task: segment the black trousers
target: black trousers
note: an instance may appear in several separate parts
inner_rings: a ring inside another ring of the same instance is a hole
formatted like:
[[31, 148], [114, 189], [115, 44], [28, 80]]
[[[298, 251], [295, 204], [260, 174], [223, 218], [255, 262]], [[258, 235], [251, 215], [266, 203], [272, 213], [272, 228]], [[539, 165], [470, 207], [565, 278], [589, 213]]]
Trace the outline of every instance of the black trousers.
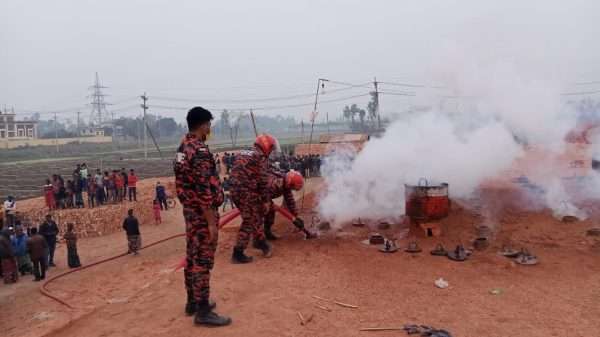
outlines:
[[45, 279], [46, 271], [47, 267], [46, 263], [46, 259], [47, 258], [43, 257], [39, 259], [32, 259], [34, 274], [37, 280], [38, 279]]
[[137, 201], [137, 191], [136, 187], [129, 187], [128, 190], [128, 195], [129, 201], [132, 201], [132, 197], [133, 197], [133, 201]]
[[56, 238], [46, 238], [46, 239], [48, 246], [48, 264], [53, 264], [54, 262], [54, 256], [56, 245]]
[[[158, 198], [159, 203], [161, 208], [161, 210], [166, 210], [168, 209], [167, 200], [166, 202], [166, 197], [161, 197], [163, 198]], [[163, 207], [164, 204], [164, 209]]]

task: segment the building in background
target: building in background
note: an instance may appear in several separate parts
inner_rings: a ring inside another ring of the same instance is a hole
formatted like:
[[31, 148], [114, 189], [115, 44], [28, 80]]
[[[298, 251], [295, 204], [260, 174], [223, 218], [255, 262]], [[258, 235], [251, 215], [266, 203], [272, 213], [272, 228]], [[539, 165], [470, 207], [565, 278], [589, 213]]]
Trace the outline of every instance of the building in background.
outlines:
[[14, 111], [11, 112], [5, 111], [4, 112], [0, 111], [0, 139], [34, 139], [38, 138], [37, 121], [31, 120], [17, 121]]

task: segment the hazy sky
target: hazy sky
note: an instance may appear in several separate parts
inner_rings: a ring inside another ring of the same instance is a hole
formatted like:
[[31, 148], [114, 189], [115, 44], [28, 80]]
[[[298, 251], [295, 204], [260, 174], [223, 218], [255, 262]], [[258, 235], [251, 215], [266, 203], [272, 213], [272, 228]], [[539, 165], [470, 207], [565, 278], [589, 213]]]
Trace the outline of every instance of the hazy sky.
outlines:
[[[446, 59], [448, 50], [459, 50], [465, 62], [474, 54], [473, 63], [493, 59], [504, 59], [540, 73], [557, 70], [566, 83], [600, 81], [600, 1], [399, 1], [368, 1], [342, 0], [317, 1], [245, 0], [233, 1], [82, 0], [62, 1], [4, 0], [0, 4], [0, 105], [14, 106], [17, 112], [60, 110], [72, 113], [78, 109], [87, 115], [88, 89], [98, 72], [117, 114], [133, 115], [139, 113], [137, 96], [146, 91], [150, 98], [149, 105], [186, 108], [198, 103], [214, 109], [292, 105], [312, 102], [317, 78], [360, 84], [372, 81], [375, 75], [380, 81], [435, 85], [444, 78], [438, 71], [454, 68]], [[321, 101], [369, 93], [370, 88], [362, 87], [338, 91], [344, 85], [328, 83]], [[381, 99], [382, 112], [402, 111], [417, 98], [385, 94]], [[319, 110], [339, 114], [343, 105], [353, 102], [365, 105], [369, 98], [365, 96], [344, 101], [322, 104]], [[312, 106], [257, 111], [257, 113], [291, 113], [306, 119]], [[232, 102], [238, 100], [297, 95], [307, 95], [295, 99], [258, 102]], [[182, 118], [185, 110], [153, 107], [150, 112]], [[409, 90], [418, 94], [424, 89], [382, 84], [382, 90], [392, 93]], [[600, 83], [595, 86], [565, 87], [565, 90], [600, 90]]]

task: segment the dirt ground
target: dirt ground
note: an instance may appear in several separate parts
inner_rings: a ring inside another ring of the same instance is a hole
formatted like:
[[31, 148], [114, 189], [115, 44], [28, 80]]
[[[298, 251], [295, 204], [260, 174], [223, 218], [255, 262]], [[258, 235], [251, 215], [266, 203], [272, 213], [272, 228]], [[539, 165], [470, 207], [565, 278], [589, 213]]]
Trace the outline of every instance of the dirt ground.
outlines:
[[[232, 316], [233, 325], [225, 328], [210, 329], [194, 326], [191, 318], [184, 315], [185, 294], [182, 271], [173, 270], [184, 254], [184, 240], [180, 238], [143, 250], [139, 256], [128, 256], [69, 275], [49, 285], [50, 291], [76, 308], [72, 310], [40, 294], [35, 283], [27, 276], [14, 285], [0, 285], [0, 330], [5, 337], [54, 336], [271, 336], [404, 336], [405, 332], [360, 332], [361, 327], [398, 327], [408, 323], [425, 324], [449, 330], [456, 337], [555, 336], [559, 337], [600, 336], [600, 241], [585, 235], [585, 231], [596, 224], [600, 216], [596, 213], [587, 221], [565, 223], [554, 219], [549, 211], [525, 212], [514, 209], [503, 210], [497, 219], [500, 228], [487, 251], [475, 252], [470, 260], [460, 263], [427, 254], [439, 241], [448, 247], [461, 242], [466, 244], [475, 237], [475, 225], [482, 223], [481, 214], [461, 208], [455, 201], [450, 217], [442, 221], [443, 237], [426, 238], [413, 228], [424, 253], [414, 255], [402, 252], [387, 255], [361, 243], [369, 233], [369, 228], [350, 227], [324, 234], [318, 239], [307, 241], [286, 221], [278, 216], [276, 231], [284, 237], [275, 244], [274, 256], [267, 260], [250, 248], [256, 262], [246, 265], [233, 265], [229, 261], [237, 230], [237, 221], [224, 229], [220, 237], [215, 269], [212, 274], [212, 297], [218, 304], [217, 311]], [[79, 250], [83, 264], [121, 253], [127, 248], [123, 232], [80, 240]], [[141, 230], [145, 244], [183, 231], [183, 222], [180, 208], [164, 213], [164, 222], [161, 226], [144, 225]], [[538, 266], [519, 266], [496, 253], [505, 241], [529, 249], [541, 259]], [[58, 267], [50, 270], [50, 277], [66, 269], [66, 250], [62, 244], [56, 253]], [[353, 309], [318, 300], [313, 295], [358, 306]], [[437, 289], [433, 282], [441, 276], [449, 282], [449, 289]], [[398, 236], [400, 228], [378, 231], [387, 236]], [[507, 191], [487, 191], [493, 200]], [[306, 325], [300, 325], [299, 312], [306, 319], [313, 317]], [[307, 194], [306, 207], [314, 204], [313, 194]], [[319, 181], [313, 180], [311, 184], [315, 189]]]

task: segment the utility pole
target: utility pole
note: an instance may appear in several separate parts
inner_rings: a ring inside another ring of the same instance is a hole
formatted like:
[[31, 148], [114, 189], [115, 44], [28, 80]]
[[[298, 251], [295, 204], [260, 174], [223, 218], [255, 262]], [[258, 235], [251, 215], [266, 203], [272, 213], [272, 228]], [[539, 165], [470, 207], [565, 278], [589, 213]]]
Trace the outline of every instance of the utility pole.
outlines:
[[253, 111], [254, 110], [250, 109], [250, 113], [251, 119], [253, 126], [256, 138], [257, 136], [258, 138], [258, 136], [255, 120], [254, 116]]
[[[317, 109], [319, 93], [320, 88], [324, 88], [324, 82], [328, 82], [330, 80], [326, 79], [320, 78], [318, 80], [313, 111], [311, 118], [311, 127], [309, 141], [309, 145], [308, 154], [310, 155], [312, 140], [314, 127], [314, 123], [317, 115]], [[327, 122], [328, 132], [329, 134], [329, 130], [328, 119], [327, 117]]]
[[374, 93], [374, 97], [375, 111], [377, 116], [378, 124], [378, 131], [381, 130], [381, 123], [379, 111], [379, 100], [378, 83], [375, 76], [374, 81], [374, 83], [373, 81], [375, 91]]
[[141, 97], [144, 103], [140, 106], [143, 108], [143, 116], [142, 120], [143, 126], [142, 124], [143, 129], [143, 133], [144, 151], [144, 159], [147, 160], [147, 137], [146, 118], [146, 114], [148, 107], [146, 103], [148, 99], [148, 98], [145, 92]]
[[82, 112], [78, 111], [77, 112], [77, 135], [78, 143], [81, 143], [80, 136], [80, 113]]
[[54, 112], [54, 119], [55, 137], [56, 150], [57, 154], [59, 152], [58, 137], [57, 119], [57, 114], [58, 113]]

